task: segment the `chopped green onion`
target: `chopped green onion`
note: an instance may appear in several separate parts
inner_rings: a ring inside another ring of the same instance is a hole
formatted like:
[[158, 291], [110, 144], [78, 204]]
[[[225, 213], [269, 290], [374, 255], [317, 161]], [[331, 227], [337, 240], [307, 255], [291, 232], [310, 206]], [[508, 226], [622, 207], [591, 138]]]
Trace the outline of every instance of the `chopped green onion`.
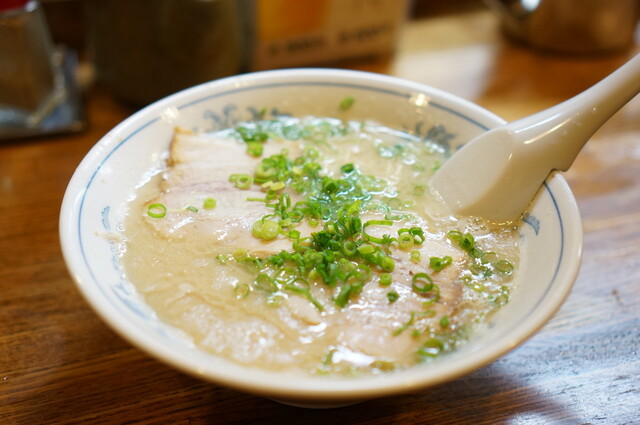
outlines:
[[421, 244], [425, 241], [424, 232], [420, 227], [413, 227], [411, 228], [410, 229], [410, 233], [414, 236], [414, 240], [415, 238], [417, 244]]
[[370, 226], [379, 225], [390, 226], [394, 223], [390, 220], [370, 220], [363, 224], [362, 230], [365, 237], [368, 241], [371, 241], [377, 243], [382, 243], [384, 242], [384, 238], [378, 238], [370, 235], [365, 232], [365, 229]]
[[286, 266], [279, 269], [276, 274], [274, 278], [275, 282], [282, 284], [290, 283], [294, 281], [297, 277], [297, 270], [291, 267]]
[[500, 260], [494, 264], [494, 266], [500, 273], [505, 274], [510, 274], [513, 272], [514, 268], [513, 264], [507, 260]]
[[508, 287], [503, 285], [500, 289], [500, 293], [493, 301], [496, 305], [501, 306], [505, 304], [509, 301], [509, 289]]
[[229, 260], [228, 256], [223, 254], [220, 254], [216, 256], [216, 258], [219, 262], [219, 263], [223, 265], [227, 264], [228, 260]]
[[491, 251], [487, 251], [482, 254], [481, 261], [484, 264], [497, 262], [499, 260], [498, 256], [495, 252]]
[[469, 255], [473, 258], [478, 258], [478, 259], [482, 258], [483, 254], [483, 251], [478, 248], [474, 246], [470, 251], [469, 249]]
[[403, 249], [407, 249], [414, 245], [414, 238], [411, 234], [407, 233], [404, 233], [399, 235], [398, 240], [398, 245]]
[[464, 250], [467, 251], [471, 251], [474, 247], [475, 249], [475, 240], [473, 236], [469, 233], [465, 233], [460, 239], [458, 242], [460, 247]]
[[229, 176], [229, 181], [233, 183], [237, 188], [242, 189], [248, 189], [251, 185], [253, 182], [253, 178], [248, 174], [233, 174]]
[[342, 250], [345, 255], [349, 257], [351, 257], [355, 255], [358, 251], [358, 247], [355, 242], [351, 241], [347, 241], [342, 244]]
[[395, 337], [396, 336], [400, 334], [409, 328], [415, 321], [415, 312], [411, 312], [410, 319], [399, 328], [395, 329], [392, 333]]
[[440, 325], [442, 328], [446, 328], [450, 325], [450, 321], [448, 317], [449, 316], [443, 316], [440, 320]]
[[392, 277], [390, 273], [381, 273], [379, 279], [379, 284], [382, 286], [387, 286], [391, 285], [392, 281]]
[[355, 170], [355, 166], [351, 163], [349, 163], [341, 166], [340, 169], [343, 173], [348, 174], [354, 171]]
[[236, 249], [232, 255], [235, 261], [240, 262], [244, 261], [248, 256], [247, 251], [243, 249]]
[[474, 237], [469, 233], [462, 233], [458, 231], [453, 230], [448, 232], [448, 237], [455, 242], [457, 242], [459, 247], [468, 253], [472, 258], [476, 258], [481, 259], [483, 256], [483, 252], [476, 245]]
[[249, 295], [250, 291], [250, 289], [249, 285], [245, 284], [238, 284], [234, 287], [234, 291], [236, 298], [240, 299], [245, 298]]
[[492, 273], [491, 269], [485, 266], [477, 264], [473, 264], [469, 266], [469, 270], [472, 274], [477, 275], [481, 275], [484, 277], [489, 277], [493, 274]]
[[342, 307], [346, 306], [347, 303], [354, 289], [355, 288], [351, 285], [349, 284], [345, 284], [341, 289], [338, 295], [335, 299], [334, 301], [337, 306]]
[[359, 264], [357, 268], [360, 273], [362, 274], [363, 278], [363, 280], [367, 281], [371, 279], [372, 273], [372, 271], [370, 267], [365, 264]]
[[343, 98], [339, 104], [339, 106], [340, 110], [345, 111], [351, 108], [355, 101], [355, 98], [351, 96], [346, 96], [348, 97]]
[[327, 354], [324, 359], [323, 362], [323, 366], [329, 366], [332, 364], [333, 360], [334, 353], [336, 352], [336, 349], [331, 349]]
[[385, 255], [382, 259], [380, 263], [380, 267], [386, 272], [391, 272], [394, 270], [395, 266], [394, 260], [390, 257]]
[[424, 232], [420, 227], [414, 227], [416, 226], [409, 228], [403, 228], [399, 230], [398, 231], [399, 237], [403, 237], [404, 234], [408, 234], [412, 236], [413, 240], [414, 243], [419, 245], [423, 243], [425, 239]]
[[462, 233], [458, 231], [454, 230], [452, 230], [448, 232], [447, 236], [452, 240], [456, 242], [460, 241], [462, 238]]
[[411, 250], [410, 259], [413, 263], [419, 263], [421, 259], [421, 255], [420, 251], [416, 250], [412, 251]]
[[213, 209], [216, 207], [217, 203], [216, 199], [209, 197], [205, 199], [203, 203], [203, 208], [208, 210], [209, 209]]
[[264, 148], [262, 143], [253, 141], [249, 142], [247, 142], [247, 152], [251, 155], [255, 157], [259, 157], [262, 156]]
[[486, 286], [483, 284], [477, 281], [470, 278], [468, 279], [463, 279], [463, 283], [468, 287], [475, 291], [475, 292], [482, 293], [486, 291]]
[[277, 191], [282, 189], [287, 186], [286, 185], [285, 183], [280, 181], [280, 182], [267, 181], [261, 185], [261, 188], [267, 190]]
[[284, 297], [282, 295], [278, 294], [271, 294], [267, 299], [266, 304], [271, 307], [279, 307], [282, 303], [284, 301]]
[[440, 271], [452, 263], [452, 257], [450, 256], [445, 256], [441, 258], [437, 257], [430, 257], [430, 266], [435, 272]]
[[420, 294], [430, 292], [434, 287], [433, 281], [430, 276], [426, 273], [418, 273], [413, 276], [412, 281], [412, 287], [416, 292]]
[[387, 294], [387, 296], [389, 303], [393, 303], [399, 299], [399, 295], [397, 292], [393, 291], [389, 291]]
[[240, 126], [235, 129], [240, 135], [245, 142], [265, 142], [268, 138], [268, 134], [267, 134], [259, 129], [254, 127], [248, 127]]
[[245, 266], [253, 272], [256, 272], [262, 269], [262, 260], [258, 258], [250, 256], [247, 256], [242, 262]]
[[260, 273], [255, 279], [254, 284], [256, 288], [264, 291], [271, 292], [275, 292], [279, 289], [274, 279], [265, 273]]
[[254, 174], [256, 181], [262, 182], [268, 180], [276, 175], [276, 171], [274, 168], [263, 162], [256, 166]]
[[374, 253], [376, 251], [376, 247], [370, 244], [362, 244], [364, 245], [360, 245], [357, 249], [358, 252], [363, 255]]
[[166, 206], [160, 203], [153, 203], [148, 206], [148, 210], [147, 213], [150, 217], [155, 218], [164, 218], [166, 215], [167, 210]]
[[194, 206], [187, 206], [185, 209], [193, 212], [196, 213], [198, 212], [198, 209]]
[[259, 220], [254, 223], [252, 230], [252, 234], [256, 237], [265, 240], [272, 240], [276, 238], [280, 233], [281, 229], [280, 225], [276, 222], [272, 220]]
[[301, 295], [307, 298], [319, 311], [323, 311], [324, 307], [311, 293], [309, 288], [309, 284], [306, 280], [302, 279], [297, 279], [295, 283], [286, 284], [284, 287], [285, 290]]
[[431, 338], [424, 343], [422, 347], [418, 350], [418, 354], [425, 357], [435, 357], [442, 352], [445, 348], [444, 343], [438, 339], [434, 338]]

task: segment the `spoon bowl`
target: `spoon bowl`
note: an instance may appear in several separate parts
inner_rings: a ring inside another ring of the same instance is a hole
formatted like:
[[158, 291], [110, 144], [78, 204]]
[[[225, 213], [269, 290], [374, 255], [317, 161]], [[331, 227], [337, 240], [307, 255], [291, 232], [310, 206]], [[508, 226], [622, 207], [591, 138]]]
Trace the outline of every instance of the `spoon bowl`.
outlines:
[[527, 208], [549, 174], [554, 170], [566, 171], [589, 138], [616, 112], [640, 91], [640, 54], [606, 78], [582, 93], [560, 104], [535, 114], [493, 129], [474, 138], [448, 160], [432, 178], [431, 187], [456, 214], [479, 216], [495, 221], [510, 221], [518, 219]]

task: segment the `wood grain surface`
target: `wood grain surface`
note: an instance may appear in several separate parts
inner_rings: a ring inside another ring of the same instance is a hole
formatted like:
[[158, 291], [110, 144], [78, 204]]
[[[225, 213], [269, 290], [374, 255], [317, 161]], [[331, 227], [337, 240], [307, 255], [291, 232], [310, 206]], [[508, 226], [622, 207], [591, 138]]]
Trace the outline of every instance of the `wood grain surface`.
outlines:
[[[594, 136], [566, 175], [578, 201], [584, 223], [585, 238], [581, 271], [570, 297], [552, 320], [533, 338], [496, 362], [467, 376], [428, 391], [366, 402], [338, 409], [307, 411], [199, 381], [160, 363], [123, 341], [101, 322], [80, 295], [64, 265], [58, 240], [58, 214], [66, 185], [79, 161], [103, 134], [134, 111], [116, 102], [106, 90], [94, 86], [87, 94], [88, 130], [80, 134], [0, 143], [0, 424], [455, 424], [640, 424], [640, 99], [633, 100]], [[640, 50], [634, 45], [630, 50], [599, 57], [571, 57], [551, 55], [504, 41], [491, 13], [473, 13], [424, 19], [407, 23], [396, 57], [383, 62], [352, 64], [348, 67], [392, 74], [426, 83], [470, 99], [511, 121], [566, 99], [598, 81]]]

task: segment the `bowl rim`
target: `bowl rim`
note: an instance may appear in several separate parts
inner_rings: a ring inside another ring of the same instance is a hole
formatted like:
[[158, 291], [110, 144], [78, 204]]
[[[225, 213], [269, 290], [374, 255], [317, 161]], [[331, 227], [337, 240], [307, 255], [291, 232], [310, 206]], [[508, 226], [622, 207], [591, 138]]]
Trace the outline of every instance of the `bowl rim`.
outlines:
[[[75, 235], [79, 209], [84, 199], [83, 187], [86, 176], [95, 167], [94, 163], [111, 147], [120, 145], [142, 128], [152, 124], [167, 107], [178, 105], [182, 107], [194, 104], [226, 90], [251, 90], [259, 86], [261, 82], [297, 82], [312, 80], [332, 85], [342, 81], [383, 89], [427, 94], [441, 103], [440, 108], [459, 116], [473, 115], [475, 124], [485, 129], [504, 123], [500, 117], [469, 101], [433, 87], [391, 76], [360, 71], [314, 68], [254, 72], [208, 82], [176, 93], [151, 104], [122, 121], [95, 144], [83, 159], [71, 178], [63, 199], [60, 215], [60, 238], [64, 260], [81, 294], [104, 321], [123, 338], [159, 360], [193, 376], [229, 387], [264, 396], [300, 400], [357, 400], [415, 391], [440, 384], [467, 374], [492, 362], [518, 346], [535, 334], [558, 310], [572, 289], [580, 267], [583, 239], [581, 219], [576, 202], [564, 177], [558, 173], [551, 174], [543, 187], [550, 193], [558, 211], [566, 213], [566, 217], [560, 217], [563, 236], [571, 238], [564, 263], [559, 262], [554, 278], [562, 283], [551, 293], [543, 296], [545, 303], [534, 310], [534, 314], [521, 326], [516, 334], [503, 336], [495, 344], [472, 359], [446, 364], [440, 369], [431, 368], [422, 374], [414, 368], [380, 376], [358, 377], [358, 379], [305, 377], [274, 380], [279, 374], [228, 363], [228, 367], [220, 371], [218, 361], [203, 365], [195, 357], [167, 351], [157, 340], [130, 325], [95, 289], [92, 280], [78, 263], [77, 251], [71, 238]], [[559, 198], [553, 197], [553, 190], [568, 195]], [[138, 128], [131, 134], [131, 126]]]

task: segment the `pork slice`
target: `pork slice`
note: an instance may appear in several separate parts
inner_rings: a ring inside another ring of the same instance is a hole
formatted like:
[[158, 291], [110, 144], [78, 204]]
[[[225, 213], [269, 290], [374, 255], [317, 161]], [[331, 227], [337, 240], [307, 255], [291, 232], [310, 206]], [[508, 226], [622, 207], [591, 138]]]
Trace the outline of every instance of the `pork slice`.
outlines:
[[[424, 242], [413, 249], [421, 253], [419, 262], [412, 261], [410, 250], [394, 250], [391, 255], [394, 261], [393, 282], [389, 287], [382, 286], [376, 281], [366, 284], [361, 293], [345, 310], [340, 320], [348, 325], [344, 327], [339, 337], [341, 345], [351, 351], [363, 353], [373, 357], [404, 358], [414, 355], [416, 340], [413, 331], [424, 332], [440, 329], [440, 321], [443, 316], [451, 317], [451, 323], [455, 323], [455, 312], [462, 295], [462, 285], [458, 280], [465, 257], [462, 252], [445, 241], [439, 236], [425, 233], [426, 238]], [[419, 273], [427, 273], [438, 288], [424, 294], [419, 294], [412, 289], [413, 277]], [[428, 264], [433, 256], [439, 257], [452, 256], [452, 263], [440, 271], [433, 271]], [[400, 222], [370, 230], [369, 234], [379, 237], [384, 233], [395, 233], [401, 226]], [[391, 291], [395, 291], [399, 296], [395, 302], [391, 303], [386, 295]], [[431, 304], [430, 300], [434, 295], [438, 291], [438, 302]], [[399, 332], [408, 322], [413, 322], [406, 330]]]
[[[246, 145], [243, 141], [204, 134], [195, 134], [178, 128], [171, 143], [168, 166], [161, 183], [161, 194], [149, 201], [147, 205], [158, 203], [163, 204], [167, 210], [166, 216], [161, 219], [145, 217], [160, 236], [167, 238], [198, 237], [205, 237], [229, 250], [240, 247], [255, 255], [278, 252], [291, 244], [285, 239], [281, 237], [267, 244], [251, 235], [253, 223], [265, 215], [274, 212], [264, 202], [247, 200], [264, 198], [265, 194], [254, 185], [250, 189], [240, 190], [228, 178], [233, 174], [247, 174], [252, 175], [261, 158], [252, 157], [246, 153]], [[216, 208], [208, 209], [203, 208], [203, 203], [208, 197], [216, 200]], [[274, 153], [282, 148], [282, 142], [275, 142], [268, 152]]]

